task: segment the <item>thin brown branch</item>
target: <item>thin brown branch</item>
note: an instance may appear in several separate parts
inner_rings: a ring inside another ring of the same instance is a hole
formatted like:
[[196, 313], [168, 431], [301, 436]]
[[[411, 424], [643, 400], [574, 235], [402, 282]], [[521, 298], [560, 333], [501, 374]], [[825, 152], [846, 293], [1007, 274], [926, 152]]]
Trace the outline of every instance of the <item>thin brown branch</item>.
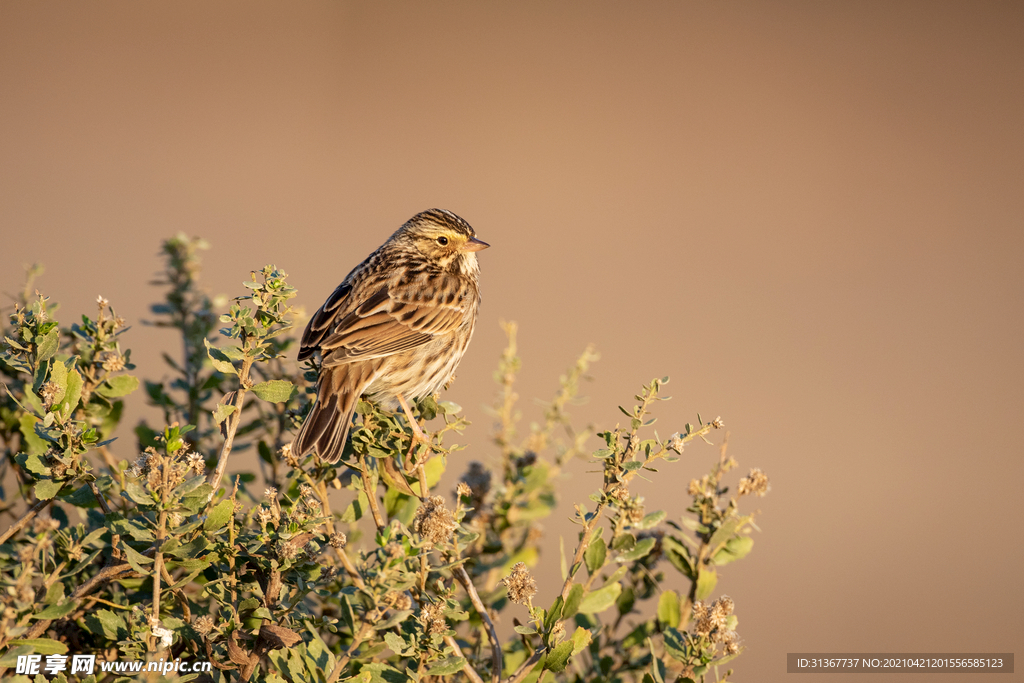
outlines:
[[26, 526], [35, 516], [52, 502], [52, 499], [39, 500], [28, 509], [19, 520], [18, 520], [0, 536], [0, 544], [4, 543], [12, 536]]
[[378, 532], [381, 533], [385, 530], [386, 525], [378, 505], [376, 497], [376, 480], [375, 476], [370, 474], [369, 468], [366, 461], [365, 455], [359, 454], [358, 461], [361, 470], [360, 475], [364, 491], [368, 499], [368, 503]]
[[474, 607], [486, 625], [486, 630], [492, 649], [492, 683], [498, 683], [504, 666], [501, 644], [498, 638], [495, 627], [468, 573], [461, 563], [452, 570], [455, 577], [467, 592]]
[[225, 433], [225, 440], [219, 457], [217, 466], [209, 482], [212, 488], [208, 504], [211, 503], [226, 469], [228, 458], [233, 445], [233, 440], [241, 420], [241, 415], [244, 402], [244, 397], [250, 384], [249, 375], [253, 360], [247, 357], [242, 360], [242, 365], [239, 375], [239, 388], [236, 393], [231, 404], [237, 409], [226, 418]]
[[[472, 683], [483, 683], [483, 679], [479, 675], [469, 664], [468, 660], [461, 671], [469, 678]], [[450, 636], [445, 636], [444, 639], [445, 644], [452, 648], [453, 654], [458, 657], [464, 657], [460, 647], [454, 637]]]
[[506, 679], [506, 683], [518, 683], [523, 680], [532, 669], [540, 660], [547, 649], [542, 647], [537, 650], [511, 675]]

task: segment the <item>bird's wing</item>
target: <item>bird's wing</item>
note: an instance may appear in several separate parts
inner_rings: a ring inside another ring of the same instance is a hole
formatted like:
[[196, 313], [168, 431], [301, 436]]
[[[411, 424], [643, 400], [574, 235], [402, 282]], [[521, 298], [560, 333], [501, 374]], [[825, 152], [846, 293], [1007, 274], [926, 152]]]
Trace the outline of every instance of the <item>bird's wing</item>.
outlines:
[[329, 365], [382, 357], [424, 344], [438, 336], [453, 332], [465, 321], [470, 304], [467, 287], [456, 277], [439, 278], [436, 274], [433, 279], [419, 278], [409, 281], [392, 282], [384, 285], [360, 304], [337, 318], [326, 334], [321, 335], [319, 346], [325, 364]]
[[352, 289], [347, 277], [335, 290], [327, 300], [314, 314], [305, 328], [300, 344], [298, 358], [299, 362], [311, 358], [320, 349], [322, 341], [328, 335], [336, 320], [340, 311], [344, 310], [344, 306]]

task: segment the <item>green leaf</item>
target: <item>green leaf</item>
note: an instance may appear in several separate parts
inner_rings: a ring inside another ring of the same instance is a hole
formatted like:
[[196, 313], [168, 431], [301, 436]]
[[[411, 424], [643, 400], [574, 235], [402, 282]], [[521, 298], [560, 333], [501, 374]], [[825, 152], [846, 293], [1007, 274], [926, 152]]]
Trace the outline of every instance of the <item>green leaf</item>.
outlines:
[[750, 516], [744, 516], [742, 517], [736, 517], [726, 520], [712, 535], [709, 539], [707, 544], [713, 554], [717, 552], [721, 546], [739, 530], [744, 525], [750, 520]]
[[54, 620], [65, 616], [71, 612], [76, 608], [76, 601], [72, 600], [68, 600], [64, 603], [59, 605], [50, 605], [34, 615], [34, 618], [39, 619]]
[[451, 656], [442, 660], [426, 671], [426, 675], [431, 676], [442, 676], [455, 674], [463, 669], [466, 664], [466, 658]]
[[36, 483], [34, 490], [36, 498], [40, 500], [48, 500], [56, 496], [62, 487], [62, 483], [47, 479], [43, 479]]
[[536, 628], [532, 626], [528, 625], [518, 625], [514, 627], [514, 631], [519, 634], [524, 635], [530, 635], [535, 634], [538, 632]]
[[55, 405], [62, 401], [67, 391], [68, 379], [68, 375], [67, 366], [58, 361], [54, 361], [50, 370], [49, 381], [53, 382], [58, 387], [57, 392], [53, 398], [52, 405]]
[[559, 551], [560, 567], [561, 577], [564, 582], [568, 576], [569, 568], [565, 553], [564, 538], [560, 534], [559, 541], [560, 546]]
[[402, 637], [392, 632], [388, 632], [384, 634], [384, 640], [388, 646], [395, 654], [400, 655], [408, 647], [407, 644]]
[[749, 536], [743, 535], [732, 537], [713, 557], [712, 561], [717, 565], [721, 566], [743, 558], [750, 552], [754, 543], [754, 539]]
[[675, 591], [669, 590], [662, 593], [659, 599], [657, 611], [657, 618], [662, 627], [666, 627], [677, 628], [680, 622], [681, 617], [680, 608], [680, 600], [678, 595]]
[[208, 339], [204, 339], [204, 343], [207, 349], [208, 355], [214, 368], [220, 372], [226, 374], [238, 374], [229, 357], [221, 350], [211, 345]]
[[550, 631], [554, 624], [561, 619], [562, 611], [563, 613], [564, 602], [560, 595], [558, 596], [551, 607], [546, 614], [544, 621], [545, 631]]
[[215, 531], [225, 526], [232, 517], [234, 506], [234, 502], [230, 499], [224, 499], [215, 505], [205, 520], [203, 525], [204, 531]]
[[51, 476], [51, 469], [46, 466], [42, 454], [25, 455], [23, 462], [22, 459], [18, 461], [23, 467], [34, 474], [42, 476]]
[[572, 644], [572, 655], [574, 655], [588, 647], [592, 639], [592, 635], [590, 631], [578, 625], [577, 628], [573, 635], [571, 640]]
[[570, 619], [577, 613], [584, 594], [584, 588], [582, 584], [577, 583], [573, 583], [571, 587], [562, 610], [563, 615], [563, 619]]
[[648, 537], [641, 540], [636, 543], [633, 549], [620, 555], [617, 559], [618, 562], [629, 562], [641, 559], [649, 554], [656, 544], [656, 539], [652, 537]]
[[120, 376], [110, 377], [102, 384], [97, 389], [97, 393], [107, 398], [117, 398], [122, 397], [136, 390], [140, 383], [139, 379], [132, 375], [118, 375]]
[[153, 506], [155, 501], [150, 493], [137, 481], [128, 481], [123, 489], [123, 493], [135, 503], [142, 506]]
[[232, 414], [238, 409], [235, 405], [223, 403], [218, 403], [213, 412], [214, 419], [217, 424], [221, 424]]
[[[35, 654], [43, 655], [62, 654], [66, 654], [68, 650], [67, 644], [52, 639], [44, 638], [36, 638], [34, 639], [18, 639], [9, 641], [9, 645], [14, 646], [30, 646]], [[38, 614], [36, 618], [41, 618]]]
[[55, 355], [59, 347], [59, 329], [55, 327], [40, 338], [37, 337], [37, 360], [41, 362], [49, 359]]
[[572, 640], [568, 640], [560, 643], [551, 650], [547, 655], [545, 659], [544, 668], [552, 671], [556, 673], [563, 671], [565, 668], [569, 657], [572, 653], [574, 644]]
[[603, 538], [598, 537], [592, 540], [584, 555], [584, 559], [589, 573], [593, 575], [604, 565], [607, 551], [607, 547]]
[[25, 413], [19, 419], [19, 431], [21, 432], [23, 441], [23, 450], [28, 454], [36, 456], [44, 454], [48, 449], [47, 442], [38, 436], [35, 432], [35, 426], [39, 421], [35, 416]]
[[645, 516], [637, 526], [641, 529], [648, 529], [655, 526], [665, 519], [667, 515], [667, 511], [656, 511]]
[[360, 490], [356, 499], [352, 501], [341, 516], [340, 521], [347, 523], [353, 523], [359, 520], [369, 508], [369, 502], [365, 493]]
[[77, 409], [82, 394], [83, 382], [81, 375], [77, 370], [71, 370], [67, 376], [67, 390], [63, 399], [50, 412], [58, 412], [63, 415], [69, 415]]
[[579, 612], [586, 614], [590, 614], [602, 612], [615, 604], [616, 600], [622, 591], [622, 587], [620, 583], [616, 582], [607, 585], [597, 590], [586, 594], [581, 601], [579, 607]]
[[696, 583], [695, 600], [703, 600], [710, 596], [714, 589], [717, 583], [717, 574], [714, 570], [705, 568], [700, 570]]
[[110, 610], [106, 609], [101, 609], [86, 615], [86, 623], [90, 631], [95, 634], [104, 636], [109, 639], [116, 641], [128, 636], [128, 630], [126, 624], [122, 618]]
[[149, 558], [136, 551], [126, 544], [122, 542], [121, 547], [125, 554], [125, 558], [135, 571], [148, 576], [149, 571], [141, 566], [155, 561], [151, 558]]
[[259, 383], [252, 387], [252, 391], [256, 396], [265, 401], [275, 403], [282, 403], [287, 402], [296, 391], [295, 387], [289, 380], [270, 380]]
[[192, 514], [197, 514], [200, 509], [206, 504], [213, 490], [211, 486], [207, 483], [203, 483], [186, 495], [182, 497], [181, 504]]

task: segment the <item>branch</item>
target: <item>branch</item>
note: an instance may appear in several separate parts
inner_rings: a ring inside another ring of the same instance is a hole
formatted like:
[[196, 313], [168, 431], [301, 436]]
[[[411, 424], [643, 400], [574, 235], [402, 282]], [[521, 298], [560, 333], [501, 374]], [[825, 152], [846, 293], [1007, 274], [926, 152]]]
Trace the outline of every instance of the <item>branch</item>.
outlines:
[[239, 376], [239, 387], [231, 404], [237, 408], [226, 420], [225, 429], [225, 440], [221, 451], [216, 469], [208, 483], [213, 487], [207, 504], [211, 503], [226, 469], [228, 458], [233, 445], [233, 440], [241, 419], [242, 407], [244, 403], [244, 396], [251, 384], [249, 377], [249, 372], [253, 362], [252, 358], [247, 357], [242, 360], [242, 367]]
[[52, 498], [38, 501], [29, 508], [21, 518], [17, 521], [0, 536], [0, 544], [4, 543], [12, 536], [26, 526], [35, 516], [52, 502]]
[[486, 625], [488, 637], [491, 643], [492, 651], [492, 683], [498, 683], [504, 666], [502, 649], [493, 623], [468, 574], [463, 565], [460, 564], [452, 570], [455, 577], [467, 592], [474, 607]]
[[[468, 660], [461, 671], [470, 679], [472, 683], [483, 683], [483, 679], [479, 675], [468, 663]], [[444, 636], [444, 642], [453, 649], [453, 654], [458, 657], [464, 657], [460, 647], [455, 639], [451, 636]]]
[[547, 648], [541, 647], [533, 653], [530, 658], [525, 661], [506, 681], [506, 683], [518, 683], [525, 678], [529, 672], [540, 660]]

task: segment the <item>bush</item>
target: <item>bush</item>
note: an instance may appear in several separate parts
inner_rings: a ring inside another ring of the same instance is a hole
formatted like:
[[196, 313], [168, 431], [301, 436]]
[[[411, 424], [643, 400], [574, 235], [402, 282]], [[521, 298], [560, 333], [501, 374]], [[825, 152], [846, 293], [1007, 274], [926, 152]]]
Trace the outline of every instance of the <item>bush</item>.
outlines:
[[[518, 438], [514, 383], [519, 367], [512, 324], [498, 371], [494, 469], [470, 462], [450, 498], [436, 489], [465, 421], [458, 405], [429, 396], [415, 407], [421, 419], [435, 426], [431, 447], [415, 446], [406, 419], [364, 401], [341, 463], [331, 466], [290, 453], [291, 436], [308, 409], [317, 368], [294, 364], [293, 290], [274, 265], [253, 273], [223, 316], [197, 284], [203, 242], [180, 236], [164, 243], [166, 300], [153, 308], [156, 324], [175, 329], [185, 350], [180, 361], [165, 353], [172, 380], [140, 383], [124, 343], [129, 329], [107, 300], [98, 299], [96, 313], [64, 329], [54, 317], [57, 308], [27, 285], [6, 329], [0, 372], [6, 389], [0, 409], [1, 477], [2, 512], [15, 521], [0, 535], [0, 670], [12, 680], [134, 680], [124, 662], [152, 663], [173, 680], [351, 681], [427, 681], [462, 676], [472, 681], [720, 681], [732, 673], [719, 668], [741, 653], [732, 599], [714, 599], [719, 568], [750, 553], [755, 516], [739, 512], [742, 496], [765, 494], [768, 478], [752, 469], [731, 495], [724, 476], [736, 466], [723, 443], [708, 475], [690, 481], [686, 513], [648, 512], [629, 486], [679, 459], [686, 445], [722, 427], [721, 419], [689, 426], [663, 441], [653, 431], [651, 413], [668, 378], [644, 385], [623, 424], [599, 433], [600, 448], [587, 447], [594, 434], [572, 429], [566, 410], [596, 354], [588, 348], [565, 376], [540, 425]], [[574, 548], [562, 549], [560, 593], [546, 608], [534, 604], [539, 522], [557, 507], [555, 480], [572, 458], [584, 458], [603, 471], [601, 486], [573, 514], [580, 531]], [[133, 462], [118, 459], [111, 447], [126, 401], [142, 395], [162, 412], [164, 426], [137, 425]], [[230, 452], [248, 448], [258, 453], [260, 472], [225, 476]], [[663, 588], [665, 570], [681, 572], [688, 588], [681, 593]], [[502, 642], [494, 625], [501, 613], [511, 616], [515, 633]], [[328, 492], [342, 489], [349, 503], [342, 512], [332, 510]], [[80, 655], [94, 655], [92, 676], [78, 667]], [[208, 662], [208, 672], [187, 667]]]

